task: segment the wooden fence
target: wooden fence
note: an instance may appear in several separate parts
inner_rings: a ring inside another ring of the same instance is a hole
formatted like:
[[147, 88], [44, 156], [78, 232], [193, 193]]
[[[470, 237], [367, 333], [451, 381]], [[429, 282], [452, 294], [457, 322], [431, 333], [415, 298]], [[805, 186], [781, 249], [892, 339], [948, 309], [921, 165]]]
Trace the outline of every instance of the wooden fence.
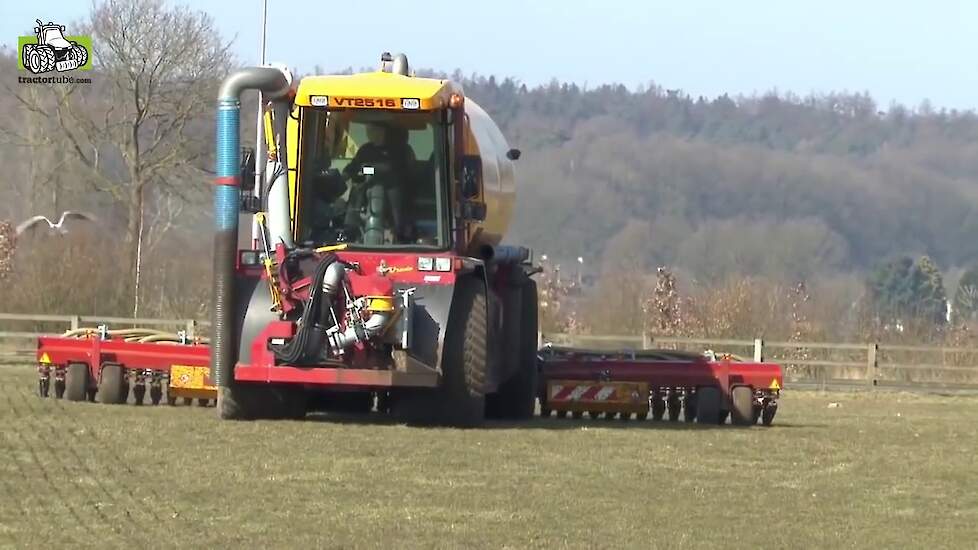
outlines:
[[[707, 350], [734, 354], [743, 358], [776, 362], [785, 368], [786, 383], [793, 387], [813, 387], [825, 389], [864, 388], [879, 388], [927, 390], [978, 391], [978, 348], [957, 348], [866, 343], [768, 342], [761, 339], [746, 340], [607, 335], [540, 334], [540, 343], [602, 349], [636, 349], [663, 348], [701, 352]], [[140, 319], [92, 316], [13, 314], [0, 313], [0, 362], [30, 363], [34, 360], [35, 338], [47, 334], [61, 334], [68, 330], [105, 324], [112, 329], [142, 327], [173, 331], [185, 330], [189, 338], [209, 333], [209, 323], [186, 319]]]

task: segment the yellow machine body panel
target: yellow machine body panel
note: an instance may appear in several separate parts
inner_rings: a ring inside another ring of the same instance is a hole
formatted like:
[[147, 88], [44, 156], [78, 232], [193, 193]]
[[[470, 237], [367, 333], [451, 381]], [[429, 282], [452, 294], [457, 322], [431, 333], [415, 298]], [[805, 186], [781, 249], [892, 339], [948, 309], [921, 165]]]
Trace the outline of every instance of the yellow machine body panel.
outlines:
[[[298, 86], [286, 132], [290, 210], [294, 233], [297, 216], [300, 209], [299, 167], [303, 166], [300, 127], [301, 111], [306, 108], [326, 108], [332, 110], [361, 110], [380, 109], [405, 112], [450, 109], [452, 94], [464, 97], [461, 85], [451, 81], [407, 76], [382, 71], [350, 75], [309, 76], [302, 79]], [[509, 145], [496, 124], [478, 104], [469, 98], [464, 98], [464, 154], [480, 156], [482, 165], [482, 192], [475, 200], [486, 204], [485, 220], [467, 222], [465, 249], [474, 250], [483, 245], [499, 245], [506, 233], [512, 217], [516, 194], [514, 162], [508, 158]], [[350, 143], [351, 154], [358, 144]], [[447, 197], [453, 204], [458, 197]], [[414, 104], [403, 100], [418, 100]]]
[[[301, 106], [363, 109], [368, 108], [424, 110], [437, 110], [447, 106], [452, 93], [460, 93], [461, 89], [453, 81], [414, 77], [378, 71], [351, 75], [310, 76], [302, 79], [296, 92], [295, 104]], [[417, 103], [410, 101], [406, 104], [402, 100], [417, 100]]]

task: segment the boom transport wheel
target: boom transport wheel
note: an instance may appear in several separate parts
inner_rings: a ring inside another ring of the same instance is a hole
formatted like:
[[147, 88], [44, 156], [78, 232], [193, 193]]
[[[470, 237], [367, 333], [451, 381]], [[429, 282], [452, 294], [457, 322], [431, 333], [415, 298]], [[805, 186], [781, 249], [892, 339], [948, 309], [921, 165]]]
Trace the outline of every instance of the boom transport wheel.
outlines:
[[761, 414], [761, 421], [764, 426], [769, 426], [772, 424], [777, 411], [777, 407], [771, 407], [769, 406], [764, 408]]
[[583, 416], [583, 411], [572, 411], [571, 415], [573, 419], [578, 420], [582, 418]]
[[588, 415], [590, 419], [598, 419], [601, 415], [602, 413], [598, 411], [588, 411]]
[[440, 421], [446, 424], [459, 427], [472, 427], [480, 425], [484, 421], [485, 411], [485, 397], [484, 388], [487, 371], [487, 303], [484, 282], [477, 277], [465, 277], [458, 280], [446, 330], [442, 363], [443, 373], [442, 387], [438, 391], [443, 395], [431, 397], [439, 400], [443, 408]]
[[89, 370], [87, 365], [79, 363], [72, 363], [67, 366], [64, 385], [65, 385], [64, 398], [70, 401], [85, 401], [88, 395], [89, 375]]
[[721, 395], [719, 389], [711, 386], [699, 388], [697, 392], [697, 410], [696, 419], [699, 424], [711, 424], [715, 425], [720, 423], [721, 415]]
[[66, 385], [64, 380], [55, 379], [54, 384], [54, 397], [57, 399], [62, 399], [64, 395], [66, 389]]
[[50, 389], [50, 378], [44, 378], [39, 380], [39, 396], [43, 398], [48, 397]]
[[753, 390], [748, 386], [736, 386], [732, 389], [731, 396], [731, 420], [734, 425], [743, 426], [749, 426], [754, 423], [753, 410]]
[[[500, 418], [518, 420], [524, 420], [532, 417], [534, 410], [534, 400], [537, 389], [537, 351], [538, 307], [536, 282], [531, 279], [527, 279], [518, 289], [520, 310], [519, 327], [519, 363], [513, 376], [501, 385], [496, 395], [491, 398]], [[518, 265], [513, 269], [521, 269]]]
[[99, 402], [105, 404], [119, 404], [125, 402], [127, 395], [123, 395], [124, 384], [123, 380], [124, 372], [123, 368], [119, 365], [113, 364], [106, 364], [102, 366], [98, 387], [97, 395]]

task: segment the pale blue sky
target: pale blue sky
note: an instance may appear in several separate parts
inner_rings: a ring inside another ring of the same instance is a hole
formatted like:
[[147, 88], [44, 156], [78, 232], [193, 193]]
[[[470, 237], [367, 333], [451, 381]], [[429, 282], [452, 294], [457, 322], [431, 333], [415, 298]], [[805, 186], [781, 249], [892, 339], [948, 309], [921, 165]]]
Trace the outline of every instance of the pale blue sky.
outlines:
[[[376, 65], [380, 51], [406, 51], [413, 66], [515, 77], [530, 85], [554, 78], [592, 85], [617, 81], [631, 87], [652, 80], [667, 88], [680, 88], [693, 95], [748, 94], [776, 88], [801, 94], [836, 90], [868, 91], [885, 107], [893, 99], [915, 107], [926, 97], [937, 107], [978, 109], [978, 1], [953, 0], [905, 1], [886, 0], [755, 1], [683, 0], [532, 1], [528, 0], [394, 2], [387, 0], [269, 0], [269, 61], [282, 61], [305, 72], [317, 64], [328, 70]], [[192, 4], [211, 13], [229, 40], [236, 35], [235, 50], [242, 61], [256, 61], [261, 0], [199, 0]], [[70, 21], [87, 13], [88, 1], [0, 0], [0, 43], [15, 44], [17, 35], [32, 28], [34, 18]]]

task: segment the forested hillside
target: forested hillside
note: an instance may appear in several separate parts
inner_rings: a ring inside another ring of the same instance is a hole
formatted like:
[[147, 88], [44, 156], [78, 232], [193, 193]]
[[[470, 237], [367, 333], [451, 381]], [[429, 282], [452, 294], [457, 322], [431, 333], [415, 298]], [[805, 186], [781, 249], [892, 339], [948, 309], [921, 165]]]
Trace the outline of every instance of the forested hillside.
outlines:
[[925, 104], [912, 110], [898, 105], [880, 108], [866, 95], [833, 94], [805, 99], [778, 94], [747, 98], [693, 98], [655, 86], [635, 92], [611, 85], [588, 90], [562, 83], [531, 89], [509, 80], [467, 79], [465, 89], [495, 115], [512, 141], [526, 153], [521, 162], [521, 197], [514, 236], [558, 257], [599, 259], [602, 250], [612, 253], [611, 262], [628, 252], [646, 266], [672, 263], [708, 280], [732, 271], [795, 279], [823, 271], [862, 270], [899, 253], [928, 254], [944, 268], [967, 264], [978, 255], [978, 118], [972, 113], [937, 111]]

